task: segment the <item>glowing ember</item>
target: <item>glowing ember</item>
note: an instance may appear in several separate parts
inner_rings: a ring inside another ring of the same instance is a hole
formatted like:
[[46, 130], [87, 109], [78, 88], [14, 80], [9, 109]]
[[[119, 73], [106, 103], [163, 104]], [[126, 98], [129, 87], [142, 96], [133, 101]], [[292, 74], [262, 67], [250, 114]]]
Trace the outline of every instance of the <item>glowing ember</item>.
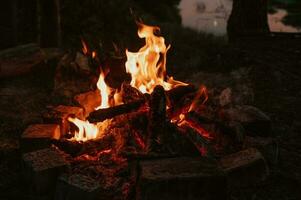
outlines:
[[[131, 82], [131, 86], [137, 88], [143, 93], [151, 93], [156, 85], [160, 85], [164, 87], [165, 90], [169, 90], [180, 85], [186, 85], [186, 84], [175, 80], [171, 77], [166, 77], [166, 55], [168, 50], [170, 46], [166, 47], [164, 38], [154, 34], [155, 31], [160, 31], [159, 27], [148, 26], [140, 23], [138, 25], [138, 36], [141, 38], [145, 38], [145, 46], [141, 48], [138, 52], [132, 52], [126, 51], [127, 58], [126, 67], [126, 71], [131, 74], [132, 79]], [[167, 81], [164, 79], [167, 78]]]
[[188, 111], [188, 112], [192, 111], [197, 108], [197, 107], [206, 103], [208, 99], [208, 97], [207, 88], [205, 86], [201, 86], [198, 91], [197, 94], [193, 100]]

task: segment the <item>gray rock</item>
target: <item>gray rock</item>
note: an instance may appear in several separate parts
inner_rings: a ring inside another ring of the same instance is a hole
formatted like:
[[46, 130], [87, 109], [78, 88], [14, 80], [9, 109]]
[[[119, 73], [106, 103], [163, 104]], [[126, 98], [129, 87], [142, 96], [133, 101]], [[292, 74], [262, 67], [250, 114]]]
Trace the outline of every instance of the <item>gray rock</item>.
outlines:
[[176, 158], [143, 161], [139, 164], [141, 170], [137, 188], [137, 199], [140, 200], [153, 200], [151, 199], [162, 200], [170, 199], [179, 200], [188, 200], [197, 199], [212, 200], [227, 199], [227, 184], [225, 175], [222, 170], [218, 167], [217, 163], [211, 159], [199, 157], [192, 158], [186, 157], [180, 157]]

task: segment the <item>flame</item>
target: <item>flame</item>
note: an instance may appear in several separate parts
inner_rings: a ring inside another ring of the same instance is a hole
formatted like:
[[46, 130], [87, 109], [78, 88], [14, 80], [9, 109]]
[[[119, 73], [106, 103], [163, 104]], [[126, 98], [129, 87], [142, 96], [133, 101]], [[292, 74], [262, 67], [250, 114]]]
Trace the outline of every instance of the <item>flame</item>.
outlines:
[[194, 110], [200, 105], [202, 105], [206, 103], [208, 99], [208, 95], [207, 88], [204, 86], [200, 86], [199, 90], [198, 90], [197, 94], [194, 98], [192, 102], [188, 111], [189, 112]]
[[100, 106], [96, 108], [96, 110], [101, 109], [107, 108], [118, 105], [122, 104], [122, 97], [121, 93], [114, 89], [109, 87], [105, 82], [105, 76], [103, 72], [101, 72], [97, 83], [97, 87], [100, 93], [101, 97], [101, 104]]
[[[169, 51], [170, 45], [166, 47], [164, 38], [153, 34], [161, 29], [158, 27], [149, 26], [139, 23], [138, 24], [138, 36], [141, 38], [145, 38], [145, 45], [137, 52], [130, 52], [126, 50], [127, 59], [126, 66], [126, 71], [131, 74], [132, 79], [130, 85], [138, 89], [143, 93], [151, 93], [156, 85], [160, 85], [164, 87], [165, 90], [169, 90], [180, 85], [185, 85], [187, 84], [175, 80], [171, 77], [166, 77], [166, 56], [168, 49]], [[167, 78], [167, 81], [164, 79]]]
[[89, 51], [88, 47], [85, 41], [83, 39], [81, 40], [82, 46], [82, 52], [85, 54], [83, 55], [87, 55]]
[[106, 120], [102, 122], [98, 122], [97, 124], [93, 124], [88, 121], [84, 121], [77, 118], [73, 118], [69, 117], [68, 120], [69, 121], [76, 125], [78, 129], [78, 131], [75, 131], [74, 137], [72, 139], [76, 140], [77, 141], [81, 141], [85, 142], [85, 141], [98, 138], [102, 138], [104, 135], [105, 130], [108, 126], [110, 124], [111, 120]]

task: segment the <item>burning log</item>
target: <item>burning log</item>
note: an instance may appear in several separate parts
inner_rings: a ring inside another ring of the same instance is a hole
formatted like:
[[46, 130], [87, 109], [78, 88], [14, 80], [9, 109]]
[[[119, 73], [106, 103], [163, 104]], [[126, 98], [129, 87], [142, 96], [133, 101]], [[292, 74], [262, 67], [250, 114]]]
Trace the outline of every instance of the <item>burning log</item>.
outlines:
[[131, 102], [129, 103], [116, 106], [103, 109], [100, 109], [90, 113], [89, 117], [87, 118], [89, 122], [93, 123], [96, 122], [104, 121], [104, 120], [112, 118], [116, 116], [131, 112], [139, 109], [145, 102], [145, 100], [137, 100], [139, 101]]
[[185, 123], [181, 125], [182, 134], [187, 135], [190, 140], [198, 150], [201, 154], [201, 155], [205, 156], [214, 157], [214, 151], [211, 146], [210, 141], [202, 135], [199, 131]]
[[122, 85], [122, 99], [124, 102], [125, 103], [129, 103], [135, 101], [142, 100], [140, 99], [144, 99], [147, 97], [144, 94], [137, 89], [128, 84], [124, 83]]
[[114, 136], [110, 135], [108, 135], [100, 139], [93, 140], [89, 140], [85, 142], [81, 142], [73, 141], [65, 139], [57, 140], [52, 141], [54, 145], [55, 145], [60, 149], [69, 154], [72, 156], [79, 156], [85, 154], [91, 154], [96, 153], [103, 150], [110, 149], [114, 143]]
[[180, 157], [176, 158], [163, 159], [140, 161], [140, 176], [138, 180], [136, 198], [138, 200], [161, 200], [172, 199], [176, 200], [183, 199], [204, 199], [209, 200], [227, 199], [227, 183], [225, 175], [218, 165], [216, 161], [208, 158], [202, 158], [198, 157], [194, 158], [184, 157]]
[[174, 88], [166, 92], [166, 94], [168, 98], [174, 106], [177, 102], [178, 102], [185, 96], [191, 93], [195, 93], [196, 91], [196, 89], [194, 85], [188, 84], [190, 85], [182, 85]]
[[68, 163], [62, 155], [57, 149], [53, 148], [48, 148], [40, 150], [33, 152], [27, 153], [23, 155], [24, 171], [24, 176], [26, 181], [33, 191], [37, 194], [46, 194], [52, 190], [55, 186], [58, 177], [60, 173], [66, 170]]
[[23, 152], [27, 152], [31, 151], [45, 148], [50, 147], [51, 143], [51, 140], [55, 139], [56, 140], [60, 138], [60, 130], [59, 125], [53, 124], [35, 124], [37, 125], [32, 125], [27, 128], [23, 133], [21, 137], [21, 148]]
[[45, 123], [56, 123], [60, 125], [60, 129], [61, 133], [62, 136], [68, 133], [69, 129], [70, 129], [68, 119], [70, 117], [76, 117], [80, 119], [83, 119], [84, 115], [84, 111], [83, 108], [77, 107], [67, 106], [61, 105], [54, 108], [50, 108], [50, 111], [47, 112], [43, 114], [43, 119]]
[[158, 147], [159, 143], [164, 143], [165, 138], [166, 112], [166, 97], [164, 88], [161, 86], [156, 86], [152, 94], [151, 95], [150, 104], [149, 119], [148, 132], [147, 147], [148, 151], [159, 150]]
[[244, 186], [256, 185], [266, 179], [269, 173], [269, 170], [265, 160], [262, 155], [258, 150], [254, 148], [249, 149], [245, 150], [223, 157], [220, 161], [221, 165], [226, 174], [227, 174], [229, 183], [231, 186], [235, 186], [239, 187]]

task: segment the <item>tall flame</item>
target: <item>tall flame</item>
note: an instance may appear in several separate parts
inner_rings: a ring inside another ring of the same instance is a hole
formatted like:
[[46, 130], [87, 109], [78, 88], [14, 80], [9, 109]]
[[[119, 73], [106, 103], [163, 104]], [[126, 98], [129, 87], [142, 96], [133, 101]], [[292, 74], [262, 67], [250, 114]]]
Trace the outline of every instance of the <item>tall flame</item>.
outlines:
[[[153, 33], [161, 29], [158, 27], [149, 26], [139, 23], [138, 24], [138, 36], [141, 38], [145, 38], [145, 45], [137, 52], [130, 52], [126, 50], [127, 59], [126, 66], [126, 71], [131, 74], [132, 79], [130, 85], [138, 89], [143, 93], [151, 93], [156, 85], [160, 85], [164, 87], [165, 90], [169, 90], [180, 85], [185, 85], [187, 84], [173, 80], [172, 76], [171, 78], [166, 77], [166, 56], [168, 49], [169, 51], [170, 46], [166, 47], [164, 38], [156, 35]], [[164, 79], [167, 78], [167, 81]]]

